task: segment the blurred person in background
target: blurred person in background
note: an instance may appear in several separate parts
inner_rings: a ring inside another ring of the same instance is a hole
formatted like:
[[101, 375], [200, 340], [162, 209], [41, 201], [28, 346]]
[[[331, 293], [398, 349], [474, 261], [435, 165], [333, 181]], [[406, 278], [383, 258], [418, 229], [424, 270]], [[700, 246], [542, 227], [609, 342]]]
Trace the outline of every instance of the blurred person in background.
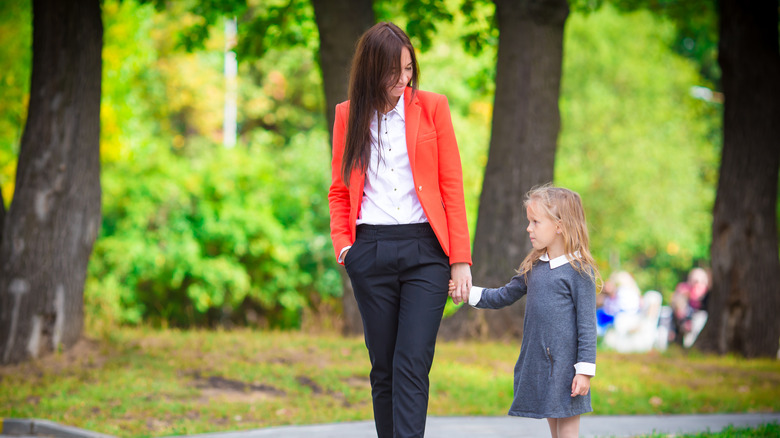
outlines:
[[640, 308], [641, 292], [636, 282], [631, 274], [625, 271], [619, 271], [612, 274], [605, 283], [602, 292], [597, 297], [597, 314], [598, 332], [599, 336], [603, 336], [608, 328], [613, 326], [616, 318], [630, 318], [638, 316]]
[[693, 345], [696, 338], [703, 328], [707, 318], [706, 307], [710, 282], [708, 272], [702, 268], [694, 268], [689, 272], [687, 281], [678, 284], [671, 300], [671, 306], [673, 313], [673, 323], [670, 338], [688, 348]]

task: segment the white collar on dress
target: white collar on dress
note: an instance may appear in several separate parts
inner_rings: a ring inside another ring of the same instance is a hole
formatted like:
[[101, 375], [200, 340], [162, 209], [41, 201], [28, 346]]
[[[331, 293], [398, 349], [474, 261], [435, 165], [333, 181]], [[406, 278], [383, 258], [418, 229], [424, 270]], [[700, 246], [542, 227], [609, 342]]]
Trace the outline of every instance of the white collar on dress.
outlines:
[[558, 267], [562, 266], [568, 263], [576, 257], [578, 258], [581, 257], [580, 252], [578, 251], [573, 254], [567, 254], [559, 256], [551, 260], [550, 259], [547, 253], [543, 254], [538, 260], [549, 262], [550, 269], [554, 269]]

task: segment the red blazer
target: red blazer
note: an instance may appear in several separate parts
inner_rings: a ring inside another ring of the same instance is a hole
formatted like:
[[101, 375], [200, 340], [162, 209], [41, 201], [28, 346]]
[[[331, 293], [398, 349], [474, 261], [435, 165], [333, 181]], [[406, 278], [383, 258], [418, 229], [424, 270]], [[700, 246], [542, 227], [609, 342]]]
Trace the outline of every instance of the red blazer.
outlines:
[[[461, 163], [446, 96], [418, 90], [412, 98], [411, 88], [407, 88], [404, 94], [405, 106], [405, 120], [407, 148], [417, 194], [428, 220], [451, 264], [462, 262], [471, 263], [470, 241], [465, 208]], [[362, 201], [365, 174], [353, 169], [348, 190], [341, 176], [342, 163], [349, 112], [349, 101], [337, 104], [333, 135], [332, 183], [329, 192], [329, 199], [331, 235], [337, 258], [343, 248], [354, 243], [356, 232], [356, 222]]]

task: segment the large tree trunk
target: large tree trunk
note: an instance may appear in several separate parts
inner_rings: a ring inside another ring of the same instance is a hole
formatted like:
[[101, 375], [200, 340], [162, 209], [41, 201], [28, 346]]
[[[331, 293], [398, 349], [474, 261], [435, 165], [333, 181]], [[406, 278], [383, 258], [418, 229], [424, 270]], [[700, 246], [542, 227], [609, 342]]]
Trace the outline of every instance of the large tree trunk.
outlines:
[[[562, 65], [564, 26], [569, 10], [567, 0], [528, 1], [494, 0], [499, 30], [495, 99], [491, 141], [480, 202], [473, 254], [473, 276], [475, 285], [494, 287], [503, 285], [512, 277], [531, 247], [526, 229], [527, 221], [523, 201], [525, 193], [535, 185], [552, 181], [556, 146], [560, 125], [560, 117], [558, 105]], [[465, 306], [443, 322], [441, 336], [446, 339], [459, 337], [486, 336], [498, 337], [521, 336], [524, 307], [524, 302], [499, 311], [475, 311]]]
[[720, 175], [714, 209], [711, 255], [713, 286], [710, 293], [708, 322], [696, 346], [702, 349], [722, 354], [734, 352], [749, 357], [776, 357], [780, 338], [780, 320], [776, 317], [780, 304], [780, 269], [776, 215], [778, 172], [780, 168], [780, 50], [778, 44], [778, 0], [746, 2], [738, 0], [721, 0], [719, 57], [725, 101], [724, 116], [724, 139]]
[[[319, 32], [320, 42], [319, 56], [322, 73], [326, 101], [328, 129], [332, 139], [336, 103], [337, 104], [347, 99], [349, 70], [357, 41], [362, 34], [374, 24], [375, 18], [371, 0], [312, 0]], [[343, 269], [340, 270], [344, 291], [342, 300], [344, 321], [343, 330], [344, 334], [362, 334], [363, 328], [350, 280]]]
[[335, 117], [335, 105], [347, 99], [349, 72], [354, 51], [358, 38], [374, 24], [375, 18], [372, 5], [372, 0], [312, 0], [319, 33], [320, 44], [319, 53], [320, 65], [322, 72], [327, 111], [328, 128], [331, 134]]
[[37, 357], [46, 352], [73, 345], [80, 336], [83, 325], [83, 290], [88, 260], [100, 225], [99, 124], [101, 80], [101, 54], [103, 33], [99, 0], [33, 0], [33, 62], [29, 109], [18, 162], [15, 193], [4, 224], [0, 249], [0, 363], [13, 363]]

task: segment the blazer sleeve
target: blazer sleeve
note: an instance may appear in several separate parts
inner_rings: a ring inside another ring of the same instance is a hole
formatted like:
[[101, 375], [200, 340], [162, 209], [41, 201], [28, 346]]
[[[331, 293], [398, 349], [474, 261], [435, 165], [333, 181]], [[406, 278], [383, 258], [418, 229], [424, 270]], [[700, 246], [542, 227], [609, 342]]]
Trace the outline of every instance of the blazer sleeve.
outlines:
[[438, 155], [438, 171], [439, 187], [445, 212], [450, 245], [450, 264], [462, 262], [472, 265], [471, 252], [471, 245], [466, 214], [461, 162], [447, 98], [440, 94], [434, 113], [434, 121], [437, 133]]
[[348, 114], [348, 107], [345, 103], [337, 105], [333, 130], [332, 157], [332, 182], [328, 194], [330, 218], [331, 237], [337, 259], [343, 247], [353, 245], [349, 221], [350, 213], [350, 193], [341, 176], [342, 160], [345, 147], [345, 139]]

